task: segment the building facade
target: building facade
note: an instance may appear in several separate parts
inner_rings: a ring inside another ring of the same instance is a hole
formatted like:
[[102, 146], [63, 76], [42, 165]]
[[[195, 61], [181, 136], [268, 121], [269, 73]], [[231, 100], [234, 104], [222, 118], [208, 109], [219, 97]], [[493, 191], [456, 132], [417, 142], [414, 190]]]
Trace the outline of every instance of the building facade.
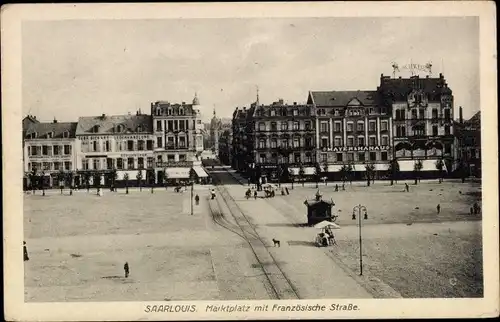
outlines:
[[[481, 177], [481, 115], [478, 111], [474, 116], [469, 119], [464, 121], [460, 112], [459, 122], [455, 122], [455, 134], [457, 141], [457, 166], [466, 168], [461, 170], [465, 170], [463, 174], [465, 176], [470, 176]], [[461, 112], [461, 106], [459, 111]]]
[[316, 157], [327, 177], [333, 179], [340, 179], [342, 166], [352, 165], [352, 179], [361, 179], [365, 177], [367, 165], [370, 164], [374, 166], [376, 176], [383, 176], [387, 170], [392, 156], [391, 139], [392, 141], [391, 116], [386, 107], [380, 106], [379, 101], [379, 95], [377, 91], [313, 91], [309, 93], [307, 104], [314, 105], [316, 129], [315, 138], [317, 148]]
[[[109, 186], [113, 180], [121, 181], [125, 179], [127, 174], [130, 181], [136, 181], [140, 171], [143, 179], [148, 183], [154, 183], [154, 159], [155, 139], [153, 135], [151, 117], [138, 113], [134, 115], [105, 115], [90, 117], [79, 117], [76, 135], [78, 146], [78, 159], [77, 172], [83, 179], [88, 173], [91, 186], [96, 184], [98, 180], [101, 185]], [[111, 177], [116, 169], [116, 178]], [[102, 175], [96, 180], [96, 174]]]
[[225, 129], [221, 134], [219, 139], [218, 152], [218, 157], [221, 163], [227, 165], [232, 165], [232, 142], [233, 138], [231, 129]]
[[31, 122], [27, 124], [23, 121], [23, 157], [25, 176], [25, 186], [29, 186], [33, 183], [30, 182], [31, 174], [35, 174], [41, 177], [44, 187], [59, 186], [58, 173], [61, 171], [74, 171], [77, 167], [77, 157], [78, 143], [75, 136], [77, 122], [59, 122], [55, 119], [52, 123], [40, 122]]
[[188, 180], [191, 176], [190, 171], [192, 167], [197, 175], [207, 177], [201, 166], [200, 156], [204, 149], [202, 132], [203, 128], [199, 99], [196, 94], [191, 105], [184, 102], [180, 104], [163, 101], [158, 101], [151, 104], [151, 111], [153, 126], [153, 131], [156, 144], [154, 149], [156, 178], [160, 183], [164, 180]]
[[435, 176], [438, 171], [436, 164], [442, 161], [444, 165], [444, 172], [452, 172], [455, 156], [455, 145], [453, 119], [453, 95], [444, 77], [441, 73], [438, 78], [413, 76], [409, 78], [393, 78], [382, 75], [378, 89], [382, 99], [381, 104], [390, 110], [392, 115], [393, 146], [394, 156], [398, 161], [401, 172], [409, 174], [415, 171], [416, 164], [421, 163], [421, 176]]
[[247, 122], [250, 121], [250, 115], [253, 115], [252, 109], [247, 109], [247, 107], [243, 107], [241, 108], [237, 107], [233, 113], [232, 122], [232, 137], [231, 164], [232, 168], [239, 172], [244, 173], [247, 171], [247, 162], [250, 158], [249, 154], [247, 141], [248, 137], [249, 127], [247, 126]]

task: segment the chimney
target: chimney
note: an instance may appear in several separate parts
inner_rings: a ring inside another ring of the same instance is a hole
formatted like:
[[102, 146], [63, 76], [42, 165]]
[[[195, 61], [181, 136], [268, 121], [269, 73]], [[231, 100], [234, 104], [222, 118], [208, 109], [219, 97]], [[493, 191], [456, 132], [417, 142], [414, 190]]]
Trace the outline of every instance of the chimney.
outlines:
[[53, 124], [57, 123], [57, 119], [54, 117], [53, 123], [55, 123]]
[[459, 108], [459, 123], [462, 124], [463, 122], [463, 110], [461, 106]]
[[103, 119], [105, 119], [106, 115], [103, 113], [101, 117]]
[[283, 99], [279, 99], [279, 104], [283, 104], [284, 102], [284, 100]]
[[293, 102], [293, 105], [297, 105], [297, 102]]
[[185, 105], [185, 102], [182, 102], [182, 105]]

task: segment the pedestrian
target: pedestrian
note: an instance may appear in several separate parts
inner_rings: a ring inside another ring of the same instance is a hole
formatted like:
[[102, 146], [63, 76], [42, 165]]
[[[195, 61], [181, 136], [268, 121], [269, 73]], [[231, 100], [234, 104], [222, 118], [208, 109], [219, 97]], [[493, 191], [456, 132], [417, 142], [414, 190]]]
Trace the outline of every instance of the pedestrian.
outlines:
[[281, 190], [281, 195], [285, 195], [285, 191], [283, 187]]
[[211, 191], [211, 198], [212, 200], [215, 199], [215, 191], [213, 188]]
[[127, 261], [124, 265], [125, 278], [128, 278], [129, 274], [129, 265]]
[[285, 187], [286, 195], [289, 195], [289, 192], [288, 187]]
[[196, 205], [199, 205], [199, 198], [198, 194], [196, 194], [195, 199]]
[[257, 197], [257, 190], [255, 190], [254, 193], [254, 198], [256, 201]]
[[342, 186], [342, 190], [345, 191], [345, 183], [343, 183]]
[[28, 253], [27, 250], [26, 242], [24, 240], [23, 242], [23, 249], [24, 257], [24, 261], [28, 261], [29, 259]]
[[409, 186], [406, 182], [405, 184], [405, 188], [406, 192], [409, 192]]
[[335, 186], [335, 191], [338, 192], [339, 191], [339, 187], [337, 183]]
[[470, 207], [470, 215], [474, 215], [474, 208], [472, 207]]
[[436, 208], [437, 210], [437, 214], [441, 213], [440, 212], [441, 207], [439, 203]]

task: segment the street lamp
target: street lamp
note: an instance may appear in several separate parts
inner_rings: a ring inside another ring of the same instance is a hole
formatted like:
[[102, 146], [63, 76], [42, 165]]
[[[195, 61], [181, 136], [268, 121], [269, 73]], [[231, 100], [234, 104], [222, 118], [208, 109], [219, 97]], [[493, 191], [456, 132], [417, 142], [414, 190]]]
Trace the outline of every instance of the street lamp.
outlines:
[[367, 210], [366, 206], [358, 205], [353, 208], [352, 220], [356, 220], [356, 211], [358, 214], [359, 234], [359, 241], [360, 261], [360, 275], [363, 275], [363, 270], [362, 255], [363, 257], [362, 250], [362, 225], [361, 216], [363, 212], [363, 219], [366, 220], [368, 219]]

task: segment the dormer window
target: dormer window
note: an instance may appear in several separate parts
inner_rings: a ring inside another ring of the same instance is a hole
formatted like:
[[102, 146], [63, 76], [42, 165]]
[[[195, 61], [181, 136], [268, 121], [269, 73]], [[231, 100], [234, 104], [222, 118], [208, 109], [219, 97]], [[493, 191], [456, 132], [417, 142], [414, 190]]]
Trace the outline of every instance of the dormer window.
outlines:
[[143, 130], [142, 126], [140, 124], [137, 128], [137, 132], [142, 132]]
[[124, 131], [124, 126], [121, 124], [120, 123], [117, 127], [117, 132], [121, 133], [122, 132]]
[[160, 116], [161, 114], [161, 109], [157, 108], [156, 113], [157, 116]]
[[99, 131], [100, 126], [99, 125], [95, 125], [93, 128], [93, 133], [98, 133]]
[[48, 132], [47, 135], [48, 140], [49, 139], [53, 138], [54, 134], [53, 132]]
[[184, 115], [184, 110], [185, 109], [181, 108], [179, 110], [179, 115]]
[[299, 110], [295, 109], [293, 111], [293, 116], [298, 116], [298, 111]]
[[270, 116], [275, 116], [276, 114], [275, 110], [273, 108], [270, 112]]
[[69, 132], [68, 131], [64, 131], [63, 134], [63, 138], [69, 138]]
[[169, 116], [172, 115], [172, 109], [169, 108], [168, 110], [168, 114]]

